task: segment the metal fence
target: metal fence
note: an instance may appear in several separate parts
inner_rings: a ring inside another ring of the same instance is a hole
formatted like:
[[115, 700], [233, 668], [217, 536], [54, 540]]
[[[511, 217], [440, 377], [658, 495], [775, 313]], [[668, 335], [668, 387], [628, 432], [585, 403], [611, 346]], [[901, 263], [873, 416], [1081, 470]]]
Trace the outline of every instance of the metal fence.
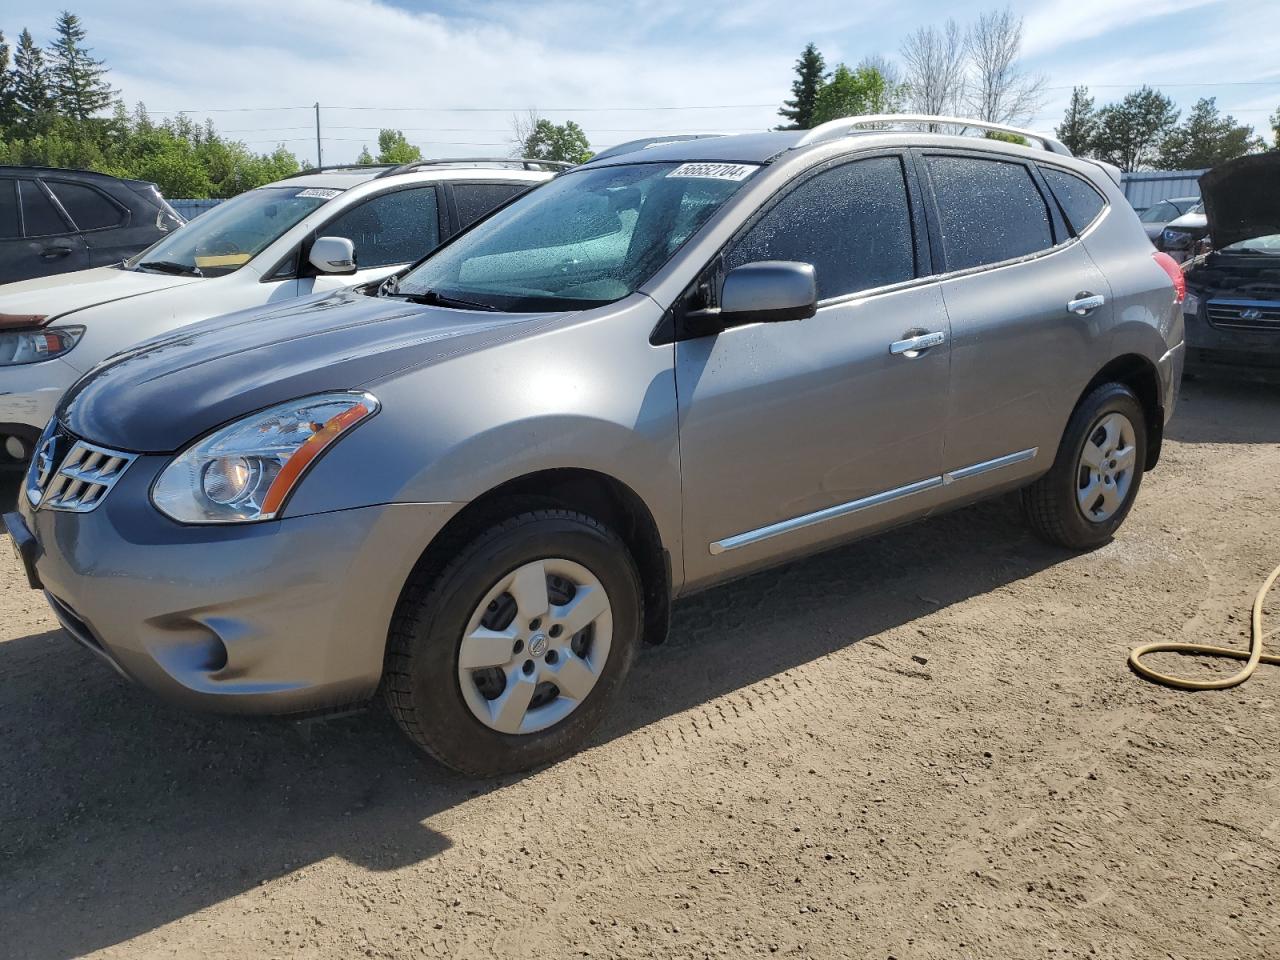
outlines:
[[187, 220], [191, 220], [222, 202], [220, 199], [169, 199], [170, 205], [183, 217]]
[[1200, 197], [1198, 179], [1206, 170], [1190, 170], [1186, 171], [1147, 171], [1124, 173], [1122, 177], [1122, 187], [1126, 197], [1136, 210], [1141, 211], [1167, 198]]

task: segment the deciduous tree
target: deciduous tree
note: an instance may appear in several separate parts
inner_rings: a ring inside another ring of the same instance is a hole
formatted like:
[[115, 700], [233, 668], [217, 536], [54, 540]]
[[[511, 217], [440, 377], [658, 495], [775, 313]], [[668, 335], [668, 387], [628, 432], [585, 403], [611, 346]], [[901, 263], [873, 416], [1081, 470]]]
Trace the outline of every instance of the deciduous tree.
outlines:
[[1030, 121], [1043, 102], [1044, 77], [1026, 73], [1019, 64], [1023, 32], [1023, 20], [1007, 8], [984, 13], [966, 30], [963, 48], [969, 62], [969, 76], [965, 87], [970, 113], [974, 118], [1002, 124], [1024, 124]]

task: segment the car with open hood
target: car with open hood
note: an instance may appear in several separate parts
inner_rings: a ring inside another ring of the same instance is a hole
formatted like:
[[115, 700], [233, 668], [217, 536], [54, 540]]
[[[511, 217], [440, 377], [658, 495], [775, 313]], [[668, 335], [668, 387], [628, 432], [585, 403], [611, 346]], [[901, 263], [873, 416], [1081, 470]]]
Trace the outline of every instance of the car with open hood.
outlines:
[[410, 163], [332, 167], [300, 174], [247, 192], [222, 203], [134, 255], [105, 266], [0, 286], [0, 457], [26, 461], [61, 395], [75, 380], [111, 354], [189, 323], [253, 306], [271, 306], [349, 285], [382, 279], [418, 259], [502, 203], [544, 181], [568, 164], [518, 159], [446, 159]]
[[[429, 755], [472, 775], [538, 766], [581, 745], [616, 700], [638, 646], [663, 640], [674, 599], [784, 561], [1003, 492], [1019, 490], [1030, 526], [1048, 541], [1079, 551], [1108, 542], [1129, 513], [1176, 404], [1183, 345], [1179, 268], [1152, 248], [1112, 169], [1076, 157], [1053, 139], [980, 121], [908, 115], [849, 118], [810, 129], [666, 142], [583, 165], [516, 199], [394, 280], [209, 320], [115, 356], [69, 390], [41, 438], [15, 512], [4, 517], [27, 575], [71, 636], [126, 676], [182, 704], [246, 713], [300, 713], [361, 704], [380, 691], [405, 733]], [[1046, 148], [928, 131], [938, 127], [1013, 132]]]
[[1280, 376], [1280, 153], [1272, 152], [1242, 157], [1211, 170], [1200, 178], [1208, 233], [1213, 248], [1183, 265], [1187, 292], [1185, 303], [1189, 370], [1217, 367], [1264, 372], [1272, 377]]

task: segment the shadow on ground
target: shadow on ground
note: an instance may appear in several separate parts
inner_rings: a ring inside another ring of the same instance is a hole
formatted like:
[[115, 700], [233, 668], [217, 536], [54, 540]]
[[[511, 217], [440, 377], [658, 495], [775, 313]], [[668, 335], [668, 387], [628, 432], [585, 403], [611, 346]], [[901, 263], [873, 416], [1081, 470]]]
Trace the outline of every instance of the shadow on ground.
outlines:
[[[502, 788], [504, 782], [469, 783], [418, 757], [383, 711], [301, 725], [287, 721], [224, 719], [181, 713], [125, 683], [56, 631], [0, 643], [0, 822], [0, 922], [10, 954], [40, 960], [72, 957], [118, 943], [334, 854], [376, 871], [424, 861], [449, 846], [449, 839], [424, 825], [426, 819], [483, 792]], [[1032, 574], [1065, 556], [1028, 538], [1006, 498], [706, 592], [680, 605], [670, 641], [641, 654], [617, 714], [597, 739], [609, 740], [943, 607]], [[846, 624], [847, 631], [808, 629], [819, 621]]]
[[1165, 432], [1168, 439], [1189, 443], [1280, 443], [1280, 383], [1247, 378], [1232, 378], [1222, 373], [1214, 373], [1184, 381], [1177, 413]]

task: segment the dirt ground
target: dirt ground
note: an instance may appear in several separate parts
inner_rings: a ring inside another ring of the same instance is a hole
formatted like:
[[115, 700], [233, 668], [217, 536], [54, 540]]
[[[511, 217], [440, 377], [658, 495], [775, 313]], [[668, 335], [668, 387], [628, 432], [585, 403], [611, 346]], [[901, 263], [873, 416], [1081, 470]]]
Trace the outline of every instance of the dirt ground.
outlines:
[[1280, 557], [1280, 388], [1189, 383], [1159, 468], [1146, 478], [1137, 506], [1116, 542], [1078, 557], [1032, 541], [1008, 501], [985, 504], [732, 585], [683, 603], [668, 645], [642, 653], [621, 709], [588, 751], [534, 775], [473, 784], [418, 759], [382, 711], [317, 724], [225, 720], [178, 713], [130, 687], [65, 638], [0, 545], [0, 956], [44, 960], [96, 953], [113, 957], [705, 957], [759, 955], [870, 958], [1154, 958], [1239, 960], [1280, 957], [1280, 669], [1268, 668], [1237, 690], [1189, 695], [1143, 684], [1124, 665], [1129, 647], [1154, 638], [1209, 638], [1245, 644], [1252, 593]]

